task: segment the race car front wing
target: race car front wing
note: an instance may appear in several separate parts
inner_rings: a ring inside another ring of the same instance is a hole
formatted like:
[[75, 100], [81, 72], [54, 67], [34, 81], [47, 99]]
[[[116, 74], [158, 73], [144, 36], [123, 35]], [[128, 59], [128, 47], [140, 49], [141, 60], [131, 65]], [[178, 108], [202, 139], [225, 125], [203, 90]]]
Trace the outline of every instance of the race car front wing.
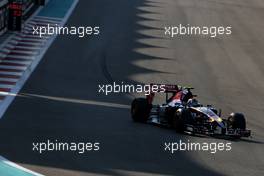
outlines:
[[186, 125], [185, 132], [185, 133], [192, 134], [197, 134], [212, 135], [212, 136], [216, 135], [220, 135], [232, 137], [250, 137], [251, 135], [251, 130], [237, 129], [223, 128], [209, 129], [204, 126], [200, 126]]

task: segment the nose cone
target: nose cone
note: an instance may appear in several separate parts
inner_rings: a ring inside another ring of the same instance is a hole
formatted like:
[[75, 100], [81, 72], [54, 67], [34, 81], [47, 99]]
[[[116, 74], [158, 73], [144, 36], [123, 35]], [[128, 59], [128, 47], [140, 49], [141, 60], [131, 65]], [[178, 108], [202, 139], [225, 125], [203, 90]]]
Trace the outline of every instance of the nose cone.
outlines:
[[222, 122], [217, 122], [218, 124], [221, 128], [225, 128], [225, 124], [221, 121]]

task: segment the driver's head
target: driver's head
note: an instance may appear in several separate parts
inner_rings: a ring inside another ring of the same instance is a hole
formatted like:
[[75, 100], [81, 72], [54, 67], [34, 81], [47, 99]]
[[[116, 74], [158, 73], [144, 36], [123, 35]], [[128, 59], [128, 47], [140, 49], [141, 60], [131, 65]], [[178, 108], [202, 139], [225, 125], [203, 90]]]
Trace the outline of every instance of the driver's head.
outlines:
[[185, 89], [184, 91], [183, 89], [182, 100], [183, 102], [187, 103], [189, 99], [192, 99], [193, 97], [193, 96], [192, 92], [187, 89]]
[[194, 98], [190, 98], [187, 103], [187, 106], [193, 107], [197, 107], [199, 104], [197, 100], [197, 99]]

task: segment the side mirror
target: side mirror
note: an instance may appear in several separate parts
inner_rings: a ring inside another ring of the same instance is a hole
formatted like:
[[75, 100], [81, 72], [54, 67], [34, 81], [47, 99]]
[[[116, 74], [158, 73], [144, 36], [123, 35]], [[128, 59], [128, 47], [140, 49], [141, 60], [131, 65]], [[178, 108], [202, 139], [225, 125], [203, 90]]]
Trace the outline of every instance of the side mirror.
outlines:
[[222, 115], [222, 109], [219, 109], [219, 111], [218, 116], [221, 117]]

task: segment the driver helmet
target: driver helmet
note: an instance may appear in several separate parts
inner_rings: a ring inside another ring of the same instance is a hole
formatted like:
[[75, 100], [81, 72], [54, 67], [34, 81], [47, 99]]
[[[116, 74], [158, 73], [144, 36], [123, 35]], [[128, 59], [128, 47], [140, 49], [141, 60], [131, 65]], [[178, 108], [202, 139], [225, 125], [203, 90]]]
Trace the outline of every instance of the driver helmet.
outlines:
[[199, 106], [199, 104], [197, 100], [198, 99], [191, 98], [193, 99], [189, 99], [187, 103], [187, 106], [191, 107], [195, 107]]

